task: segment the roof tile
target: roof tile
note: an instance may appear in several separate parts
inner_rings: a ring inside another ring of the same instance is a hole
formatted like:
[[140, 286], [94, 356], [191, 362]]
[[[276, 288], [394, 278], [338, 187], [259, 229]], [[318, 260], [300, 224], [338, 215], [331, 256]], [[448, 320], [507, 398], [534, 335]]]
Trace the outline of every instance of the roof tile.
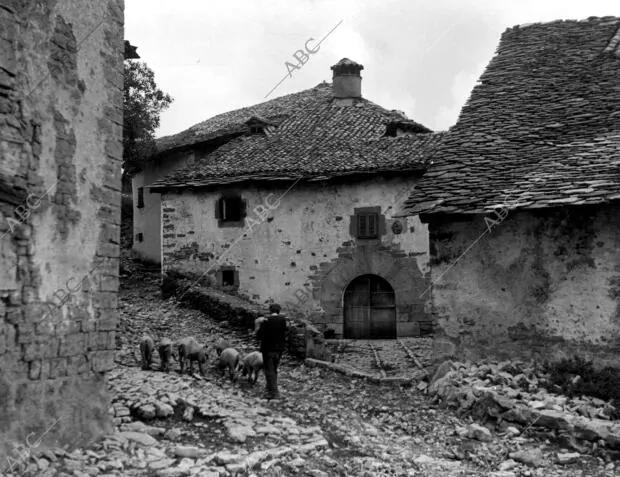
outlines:
[[[505, 189], [514, 189], [513, 196], [529, 198], [512, 204], [509, 208], [537, 208], [565, 204], [600, 203], [618, 199], [620, 191], [620, 56], [616, 55], [620, 32], [620, 18], [609, 17], [599, 18], [592, 17], [584, 21], [560, 21], [508, 29], [503, 35], [495, 56], [486, 69], [461, 112], [456, 125], [446, 134], [433, 155], [433, 162], [404, 205], [403, 215], [446, 213], [482, 213], [486, 205], [500, 202]], [[447, 187], [449, 183], [459, 184], [458, 188]], [[566, 197], [565, 185], [571, 193]]]

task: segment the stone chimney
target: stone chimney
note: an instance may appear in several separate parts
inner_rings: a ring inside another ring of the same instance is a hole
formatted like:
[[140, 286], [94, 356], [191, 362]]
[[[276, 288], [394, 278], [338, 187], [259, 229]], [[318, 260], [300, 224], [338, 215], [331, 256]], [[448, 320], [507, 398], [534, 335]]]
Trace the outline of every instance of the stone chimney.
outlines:
[[343, 58], [335, 65], [331, 67], [333, 74], [333, 94], [335, 98], [361, 98], [361, 77], [360, 72], [363, 68], [363, 66], [347, 58]]

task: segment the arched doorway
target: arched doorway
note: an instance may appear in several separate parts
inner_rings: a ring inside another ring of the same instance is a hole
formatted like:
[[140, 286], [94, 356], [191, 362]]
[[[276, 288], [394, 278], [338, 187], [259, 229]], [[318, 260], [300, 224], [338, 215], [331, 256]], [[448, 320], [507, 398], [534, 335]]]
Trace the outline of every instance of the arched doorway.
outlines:
[[396, 314], [394, 290], [386, 280], [376, 275], [369, 274], [356, 277], [347, 287], [344, 294], [344, 321], [343, 338], [348, 339], [392, 339], [397, 337]]

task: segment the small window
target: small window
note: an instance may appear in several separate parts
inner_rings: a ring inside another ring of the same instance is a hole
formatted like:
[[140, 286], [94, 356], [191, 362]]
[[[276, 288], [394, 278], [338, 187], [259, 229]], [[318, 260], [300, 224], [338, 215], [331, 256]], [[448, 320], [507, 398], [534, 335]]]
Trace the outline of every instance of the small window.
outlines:
[[217, 281], [219, 285], [224, 288], [232, 289], [236, 290], [239, 286], [239, 276], [237, 271], [234, 266], [222, 266], [217, 274]]
[[253, 135], [262, 134], [264, 130], [262, 126], [252, 126], [251, 125], [250, 130], [251, 135]]
[[378, 214], [374, 213], [369, 214], [361, 214], [357, 215], [357, 238], [378, 238], [378, 229], [377, 225], [378, 219]]
[[143, 187], [139, 187], [138, 190], [138, 202], [137, 207], [140, 208], [144, 208], [144, 189]]
[[143, 233], [140, 233], [136, 234], [136, 241], [139, 242], [143, 242]]
[[235, 271], [231, 269], [225, 269], [227, 270], [222, 270], [222, 285], [224, 286], [231, 287], [235, 285]]
[[381, 212], [381, 208], [377, 206], [372, 207], [363, 207], [354, 209], [354, 215], [350, 216], [350, 235], [359, 239], [377, 239], [386, 234], [386, 223], [385, 216]]
[[244, 220], [246, 207], [245, 201], [239, 195], [233, 195], [229, 196], [223, 196], [217, 201], [216, 214], [216, 218], [219, 219], [220, 223], [240, 223]]

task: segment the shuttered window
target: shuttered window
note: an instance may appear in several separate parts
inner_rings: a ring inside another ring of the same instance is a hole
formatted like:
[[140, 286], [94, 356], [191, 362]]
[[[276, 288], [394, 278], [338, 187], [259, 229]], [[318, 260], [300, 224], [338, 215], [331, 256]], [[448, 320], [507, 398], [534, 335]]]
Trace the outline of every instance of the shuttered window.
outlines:
[[361, 214], [357, 215], [357, 238], [378, 238], [378, 229], [377, 225], [378, 221], [378, 214], [373, 213], [371, 214]]

